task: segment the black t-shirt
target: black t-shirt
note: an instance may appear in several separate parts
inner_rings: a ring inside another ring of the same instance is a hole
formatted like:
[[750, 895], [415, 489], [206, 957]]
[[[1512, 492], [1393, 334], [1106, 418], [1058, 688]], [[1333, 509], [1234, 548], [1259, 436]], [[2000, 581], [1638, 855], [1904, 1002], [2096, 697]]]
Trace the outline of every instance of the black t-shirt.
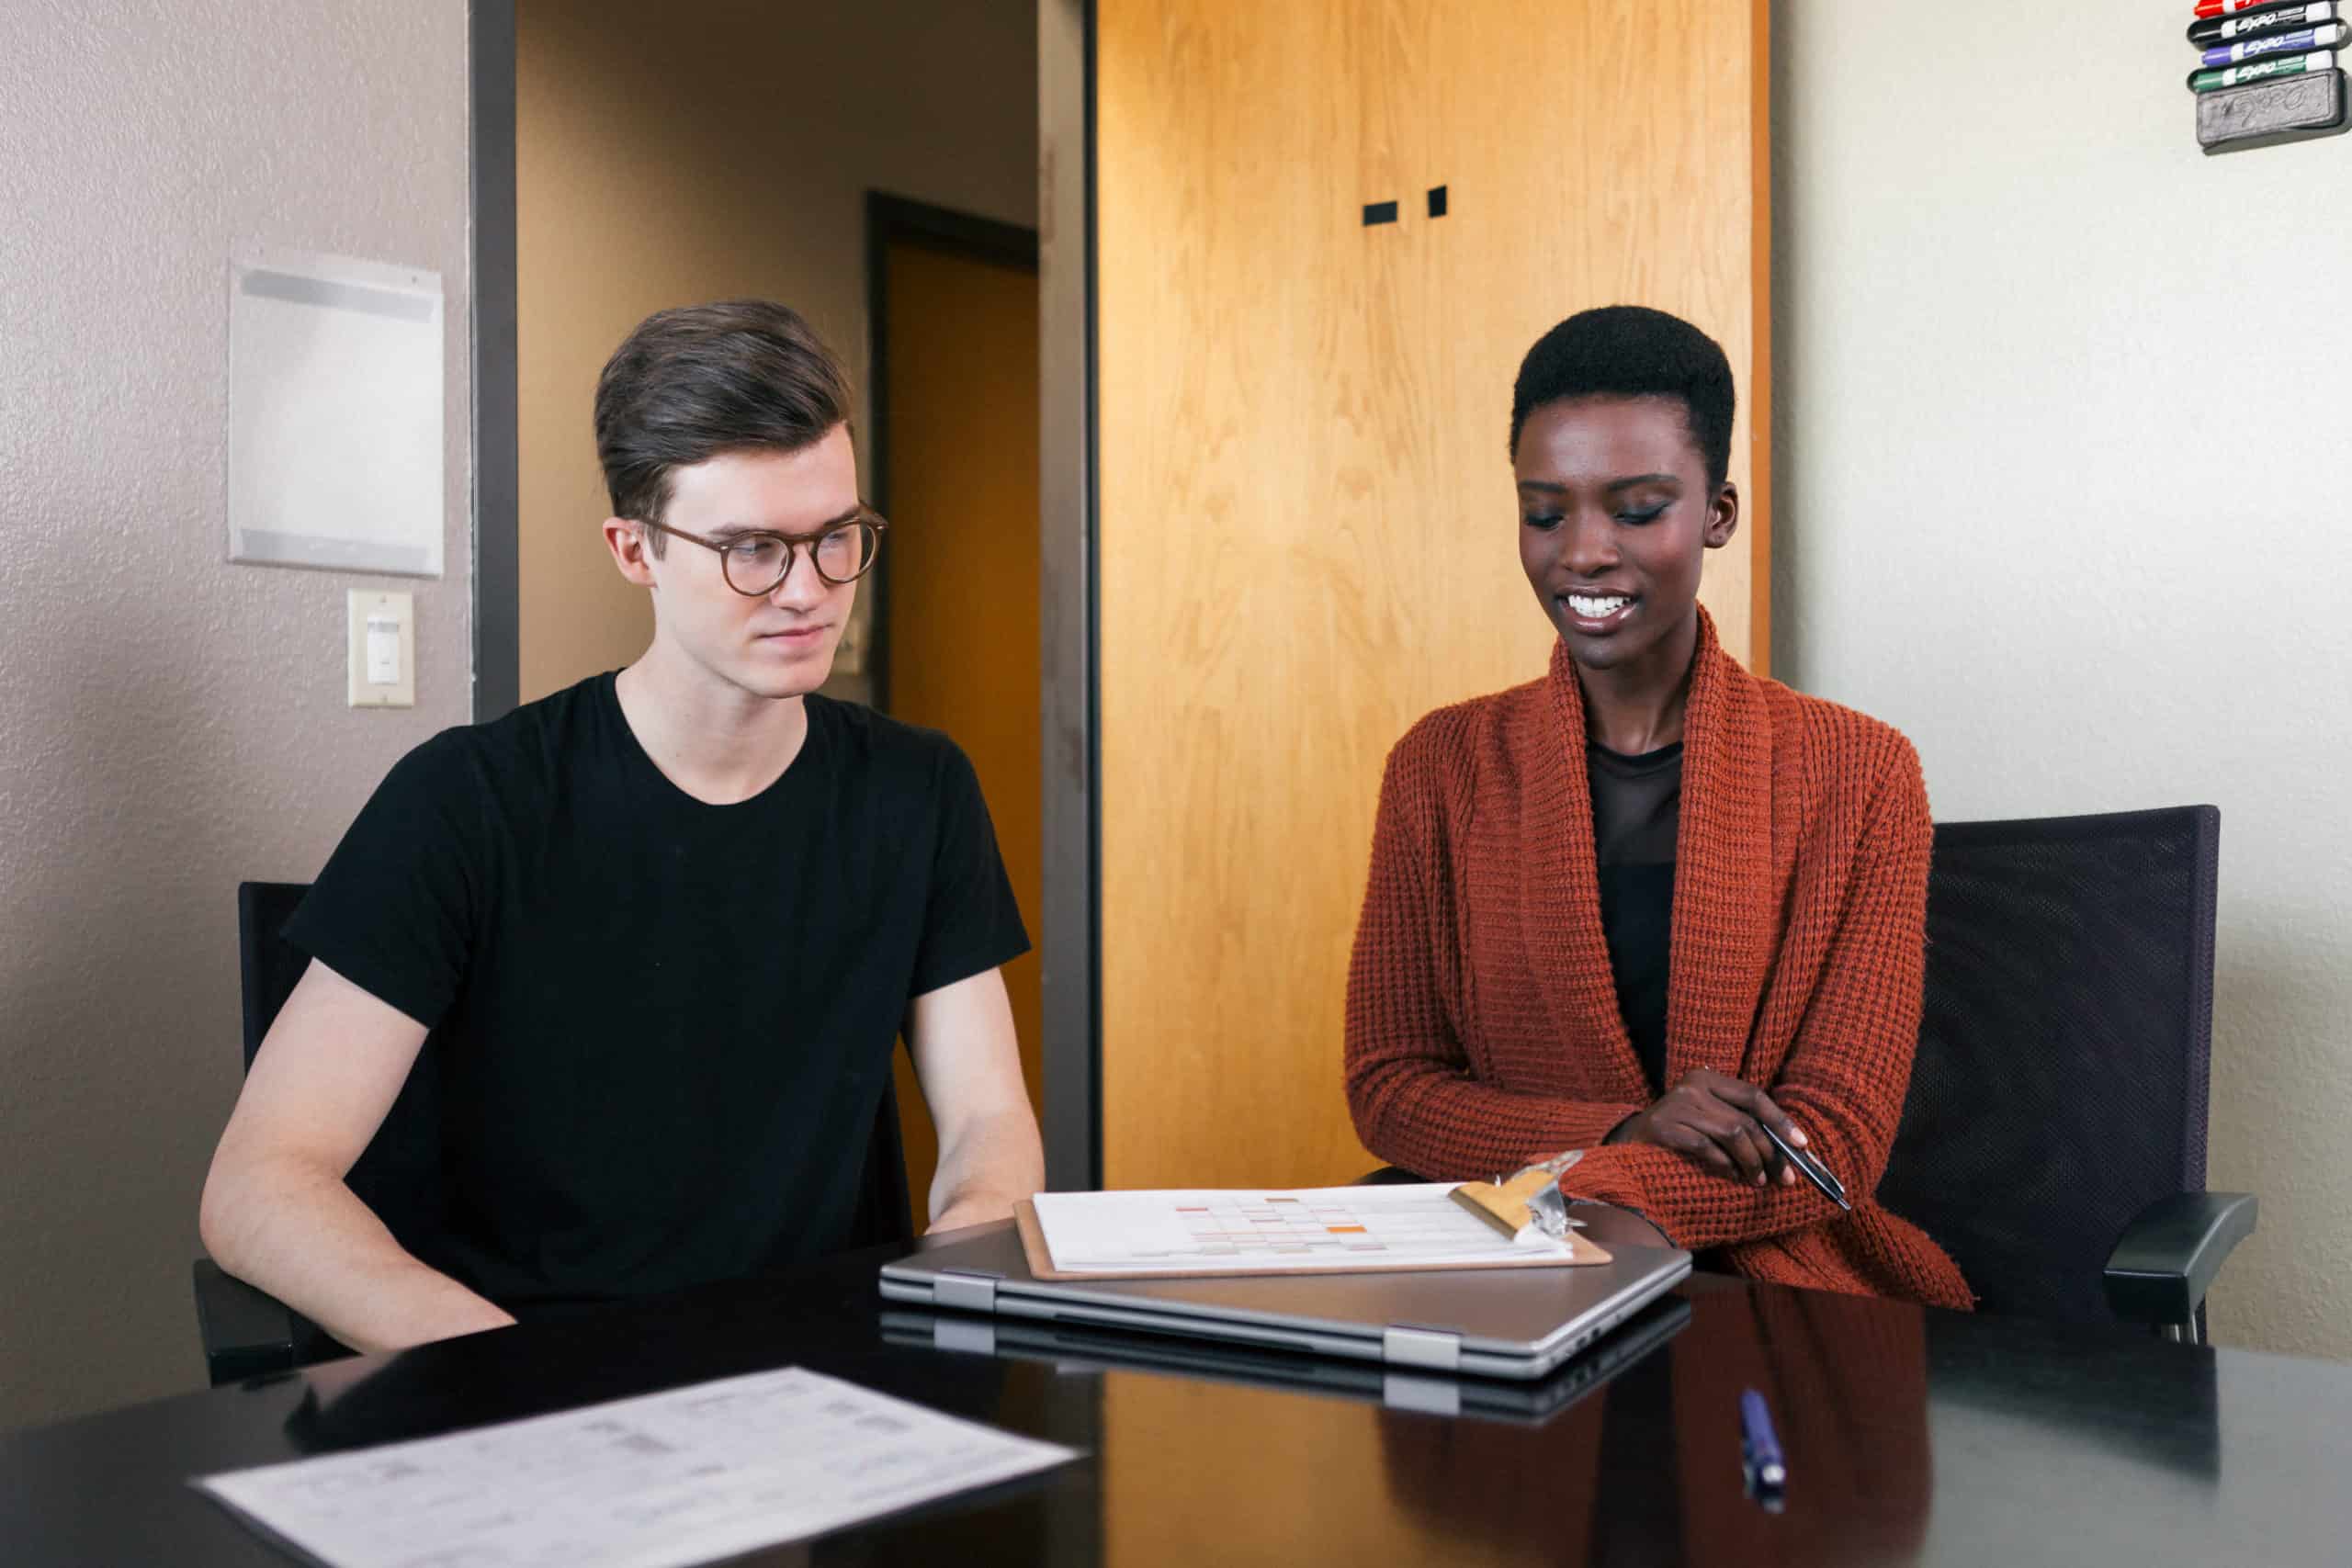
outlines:
[[1620, 1010], [1655, 1095], [1663, 1091], [1672, 898], [1677, 854], [1683, 747], [1679, 743], [1637, 756], [1626, 756], [1589, 742], [1587, 749], [1602, 921]]
[[812, 694], [804, 748], [772, 786], [739, 805], [702, 804], [670, 783], [635, 739], [606, 673], [484, 725], [446, 730], [397, 763], [351, 829], [286, 930], [289, 941], [431, 1031], [425, 1049], [436, 1055], [446, 1242], [411, 1242], [422, 1258], [507, 1307], [639, 1295], [764, 1270], [838, 1248], [853, 1218], [864, 1154], [910, 998], [1015, 958], [1028, 944], [972, 767], [948, 739]]

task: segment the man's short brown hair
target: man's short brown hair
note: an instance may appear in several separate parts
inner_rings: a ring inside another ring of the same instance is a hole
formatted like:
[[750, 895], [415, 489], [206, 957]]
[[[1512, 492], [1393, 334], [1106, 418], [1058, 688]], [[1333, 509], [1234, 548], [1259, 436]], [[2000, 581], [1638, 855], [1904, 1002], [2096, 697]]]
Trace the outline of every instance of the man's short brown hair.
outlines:
[[[798, 313], [778, 303], [741, 299], [662, 310], [639, 324], [608, 360], [600, 375], [594, 400], [595, 437], [614, 516], [659, 524], [671, 498], [673, 472], [726, 452], [752, 448], [788, 453], [805, 449], [850, 419], [851, 397], [842, 364]], [[646, 530], [650, 552], [662, 555], [662, 535]]]

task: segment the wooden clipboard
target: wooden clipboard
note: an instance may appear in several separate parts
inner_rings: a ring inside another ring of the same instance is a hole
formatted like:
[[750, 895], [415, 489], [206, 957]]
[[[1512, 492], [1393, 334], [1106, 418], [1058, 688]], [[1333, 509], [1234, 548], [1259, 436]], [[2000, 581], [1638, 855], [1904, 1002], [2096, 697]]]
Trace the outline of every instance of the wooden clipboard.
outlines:
[[1036, 1280], [1054, 1281], [1098, 1280], [1271, 1277], [1307, 1274], [1399, 1272], [1448, 1272], [1476, 1269], [1579, 1267], [1610, 1262], [1611, 1254], [1573, 1229], [1567, 1236], [1568, 1254], [1536, 1253], [1523, 1258], [1503, 1258], [1474, 1264], [1449, 1264], [1437, 1268], [1411, 1261], [1379, 1261], [1362, 1258], [1320, 1260], [1270, 1267], [1256, 1259], [1238, 1258], [1231, 1264], [1212, 1264], [1182, 1270], [1159, 1269], [1063, 1270], [1056, 1269], [1032, 1201], [1023, 1198], [1015, 1204], [1015, 1219], [1029, 1269]]

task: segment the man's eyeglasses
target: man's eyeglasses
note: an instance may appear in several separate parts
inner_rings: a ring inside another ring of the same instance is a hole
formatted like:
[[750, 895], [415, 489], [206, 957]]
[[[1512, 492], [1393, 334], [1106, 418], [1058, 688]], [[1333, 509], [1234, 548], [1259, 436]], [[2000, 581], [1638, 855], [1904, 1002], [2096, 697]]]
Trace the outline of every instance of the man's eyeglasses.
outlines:
[[748, 532], [716, 540], [642, 519], [632, 519], [641, 526], [717, 551], [728, 586], [742, 595], [757, 597], [771, 593], [788, 575], [800, 549], [806, 547], [818, 576], [831, 584], [844, 585], [863, 576], [875, 563], [887, 521], [870, 508], [861, 507], [855, 516], [809, 535], [791, 536], [772, 532]]

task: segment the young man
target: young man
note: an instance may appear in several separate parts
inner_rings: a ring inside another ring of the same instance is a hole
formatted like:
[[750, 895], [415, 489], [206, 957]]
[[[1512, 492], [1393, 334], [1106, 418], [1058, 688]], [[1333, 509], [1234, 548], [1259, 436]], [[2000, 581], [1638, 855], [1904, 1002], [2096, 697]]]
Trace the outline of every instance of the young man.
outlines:
[[[818, 694], [884, 525], [859, 503], [842, 372], [800, 317], [781, 306], [745, 301], [665, 311], [643, 322], [605, 367], [595, 396], [595, 434], [613, 507], [602, 536], [618, 570], [651, 593], [656, 631], [641, 659], [491, 722], [445, 732], [399, 762], [350, 830], [285, 933], [314, 959], [261, 1046], [214, 1158], [201, 1204], [202, 1240], [215, 1259], [361, 1350], [399, 1347], [503, 1325], [536, 1305], [653, 1293], [822, 1254], [845, 1234], [896, 1035], [903, 1029], [941, 1139], [929, 1213], [937, 1229], [999, 1218], [1042, 1182], [1042, 1156], [999, 967], [1028, 946], [971, 765], [947, 739]], [[426, 1048], [435, 1052], [447, 1241], [427, 1258], [408, 1252], [344, 1180]]]

